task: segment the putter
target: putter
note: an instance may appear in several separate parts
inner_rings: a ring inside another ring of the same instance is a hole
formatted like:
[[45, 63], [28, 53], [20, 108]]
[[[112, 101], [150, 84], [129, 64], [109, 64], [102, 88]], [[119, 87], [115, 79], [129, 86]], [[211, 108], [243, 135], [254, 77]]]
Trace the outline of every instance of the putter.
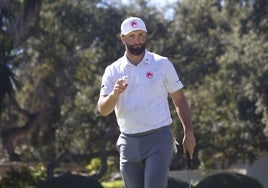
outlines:
[[187, 172], [188, 180], [189, 188], [191, 188], [191, 171], [190, 162], [191, 158], [190, 160], [190, 155], [188, 151], [187, 154]]

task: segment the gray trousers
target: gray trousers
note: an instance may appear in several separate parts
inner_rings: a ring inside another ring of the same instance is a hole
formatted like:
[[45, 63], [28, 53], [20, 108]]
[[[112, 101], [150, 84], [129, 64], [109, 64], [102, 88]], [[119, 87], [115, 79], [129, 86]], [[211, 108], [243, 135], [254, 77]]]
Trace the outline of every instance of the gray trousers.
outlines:
[[169, 169], [173, 158], [174, 150], [174, 143], [171, 126], [166, 126], [156, 130], [147, 134], [143, 135], [128, 135], [121, 133], [118, 139], [117, 144], [120, 154], [120, 171], [124, 182], [125, 188], [166, 188], [167, 186]]

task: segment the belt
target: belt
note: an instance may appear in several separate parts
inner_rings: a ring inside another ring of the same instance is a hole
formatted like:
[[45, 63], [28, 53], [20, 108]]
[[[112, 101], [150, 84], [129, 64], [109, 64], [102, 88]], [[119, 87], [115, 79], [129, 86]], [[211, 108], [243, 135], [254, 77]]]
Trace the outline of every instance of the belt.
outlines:
[[145, 136], [151, 134], [152, 134], [166, 128], [170, 126], [169, 125], [167, 126], [163, 126], [159, 128], [153, 129], [143, 132], [131, 134], [123, 133], [122, 134], [129, 137], [140, 137]]

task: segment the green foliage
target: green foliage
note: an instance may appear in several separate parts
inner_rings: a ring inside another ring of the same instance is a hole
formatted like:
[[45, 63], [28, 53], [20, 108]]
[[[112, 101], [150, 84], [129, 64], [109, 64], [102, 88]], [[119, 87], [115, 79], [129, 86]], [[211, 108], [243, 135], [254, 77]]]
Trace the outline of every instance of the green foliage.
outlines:
[[89, 172], [89, 175], [92, 175], [98, 172], [101, 165], [100, 159], [98, 158], [93, 158], [92, 160], [91, 158], [90, 164], [87, 165], [86, 168]]
[[189, 186], [189, 184], [188, 183], [181, 180], [176, 180], [173, 178], [169, 178], [168, 181], [168, 187], [166, 188], [188, 188]]
[[114, 181], [104, 182], [101, 183], [104, 188], [122, 188], [123, 186], [124, 185], [122, 180], [118, 180]]
[[[106, 66], [124, 54], [124, 48], [119, 38], [121, 21], [129, 15], [141, 16], [147, 24], [149, 33], [147, 46], [149, 50], [168, 56], [177, 69], [180, 77], [185, 86], [185, 91], [191, 108], [198, 144], [193, 163], [195, 168], [227, 168], [238, 161], [253, 161], [258, 158], [262, 151], [267, 151], [268, 122], [267, 59], [268, 46], [267, 39], [267, 4], [265, 0], [251, 1], [228, 1], [212, 0], [179, 0], [174, 7], [175, 15], [173, 19], [165, 20], [163, 12], [148, 5], [148, 1], [138, 0], [129, 6], [122, 5], [119, 1], [90, 1], [86, 0], [74, 1], [43, 1], [36, 18], [36, 22], [29, 22], [30, 28], [22, 27], [24, 22], [14, 23], [13, 20], [21, 20], [19, 15], [27, 10], [22, 1], [4, 1], [8, 5], [1, 4], [0, 41], [0, 57], [1, 96], [3, 109], [0, 120], [0, 126], [4, 147], [9, 155], [15, 153], [24, 161], [40, 161], [46, 163], [54, 160], [63, 151], [67, 150], [74, 155], [95, 157], [99, 155], [99, 140], [106, 140], [105, 148], [109, 154], [116, 152], [115, 144], [117, 136], [116, 122], [111, 117], [103, 118], [97, 113], [96, 105], [99, 94], [101, 76]], [[180, 140], [182, 136], [182, 129], [173, 109], [174, 135]], [[10, 98], [2, 97], [11, 92], [15, 78], [21, 83], [21, 89]], [[24, 40], [18, 40], [18, 34], [30, 31]], [[119, 167], [112, 159], [111, 169], [108, 173]], [[29, 114], [34, 114], [38, 117], [30, 122]], [[96, 172], [99, 168], [90, 164], [90, 169]], [[8, 28], [15, 28], [18, 30], [9, 32]], [[183, 168], [183, 161], [176, 166]], [[10, 129], [18, 127], [19, 131], [14, 131]], [[6, 72], [9, 76], [1, 79]]]
[[213, 175], [206, 178], [199, 182], [199, 184], [194, 188], [216, 188], [214, 187], [221, 188], [263, 188], [263, 186], [256, 180], [252, 178], [241, 174], [233, 173], [221, 173], [219, 174]]
[[[107, 181], [109, 181], [110, 182], [112, 174], [119, 171], [118, 164], [118, 159], [113, 157], [109, 157], [107, 160], [107, 170], [106, 172], [100, 180], [104, 182]], [[92, 158], [90, 162], [86, 167], [87, 171], [88, 171], [88, 175], [91, 176], [99, 172], [99, 171], [101, 167], [101, 162], [99, 158]]]
[[48, 180], [41, 182], [35, 187], [37, 188], [75, 188], [103, 188], [101, 184], [97, 181], [86, 176], [74, 175], [70, 173], [67, 173], [65, 174], [55, 178], [52, 178]]
[[[178, 12], [173, 23], [176, 29], [173, 36], [179, 42], [176, 47], [178, 52], [174, 58], [175, 65], [177, 66], [182, 80], [185, 84], [187, 88], [186, 93], [191, 106], [198, 144], [198, 151], [197, 155], [200, 163], [196, 162], [201, 169], [214, 168], [227, 168], [236, 161], [247, 161], [252, 162], [257, 158], [256, 151], [260, 151], [267, 150], [267, 96], [267, 88], [263, 78], [267, 76], [267, 41], [265, 35], [260, 36], [252, 30], [249, 33], [244, 30], [244, 21], [248, 20], [248, 16], [252, 13], [252, 7], [247, 4], [232, 3], [228, 1], [222, 6], [219, 1], [207, 1], [200, 0], [196, 1], [182, 1], [178, 8]], [[250, 25], [250, 20], [246, 23]]]
[[43, 180], [45, 177], [45, 169], [43, 165], [37, 165], [29, 167], [23, 166], [19, 166], [18, 168], [10, 169], [2, 178], [1, 176], [0, 187], [3, 188], [7, 188], [14, 187], [18, 188], [29, 187], [35, 187], [39, 181]]

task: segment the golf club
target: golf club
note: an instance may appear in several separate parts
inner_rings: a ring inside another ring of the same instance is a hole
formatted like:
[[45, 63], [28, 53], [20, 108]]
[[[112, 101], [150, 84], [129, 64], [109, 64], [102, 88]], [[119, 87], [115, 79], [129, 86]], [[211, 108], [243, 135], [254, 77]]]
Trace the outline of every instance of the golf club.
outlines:
[[186, 156], [187, 160], [187, 172], [188, 180], [189, 188], [191, 188], [191, 171], [190, 162], [191, 158], [190, 160], [190, 155], [188, 151], [187, 153], [187, 158]]

